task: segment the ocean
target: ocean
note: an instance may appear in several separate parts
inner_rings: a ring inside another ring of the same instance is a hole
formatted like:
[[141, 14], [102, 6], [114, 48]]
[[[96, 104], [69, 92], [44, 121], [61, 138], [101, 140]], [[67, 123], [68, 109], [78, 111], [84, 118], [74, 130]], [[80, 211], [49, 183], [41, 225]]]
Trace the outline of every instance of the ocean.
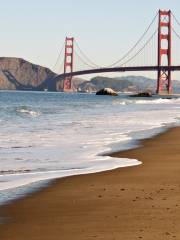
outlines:
[[67, 176], [81, 174], [96, 172], [141, 164], [139, 159], [123, 159], [109, 157], [108, 153], [136, 147], [138, 144], [138, 140], [150, 137], [163, 131], [170, 126], [179, 125], [180, 119], [180, 98], [165, 99], [159, 97], [145, 98], [132, 98], [126, 94], [121, 94], [117, 97], [103, 96], [97, 96], [93, 94], [67, 93], [35, 92], [0, 91], [0, 203], [1, 205], [47, 185], [50, 180]]

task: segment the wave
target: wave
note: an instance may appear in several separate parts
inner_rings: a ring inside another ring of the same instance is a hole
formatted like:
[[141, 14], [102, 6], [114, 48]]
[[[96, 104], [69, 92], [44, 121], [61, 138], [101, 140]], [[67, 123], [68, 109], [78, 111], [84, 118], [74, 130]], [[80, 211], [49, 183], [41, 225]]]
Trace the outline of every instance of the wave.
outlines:
[[174, 104], [174, 99], [164, 99], [160, 98], [160, 99], [146, 100], [136, 100], [135, 103], [138, 104], [158, 104], [169, 103], [173, 102]]
[[0, 171], [0, 175], [11, 175], [16, 174], [29, 173], [32, 171], [28, 169], [23, 169], [25, 170], [8, 170]]
[[[74, 167], [66, 168], [58, 170], [52, 170], [41, 172], [34, 172], [27, 170], [20, 170], [15, 171], [11, 170], [10, 171], [6, 171], [3, 175], [1, 170], [0, 181], [0, 197], [1, 195], [1, 191], [10, 189], [14, 189], [25, 186], [28, 188], [29, 187], [28, 185], [33, 183], [37, 183], [40, 181], [44, 181], [62, 178], [64, 177], [76, 175], [86, 174], [105, 171], [108, 169], [109, 170], [118, 169], [116, 168], [123, 167], [134, 166], [142, 164], [141, 162], [135, 159], [117, 158], [113, 158], [108, 156], [104, 156], [102, 157], [103, 159], [102, 164], [96, 164], [93, 162], [90, 164], [86, 166], [80, 167]], [[1, 203], [1, 198], [0, 201]]]
[[26, 108], [28, 107], [22, 106], [24, 107], [20, 107], [16, 109], [16, 112], [19, 113], [26, 115], [30, 115], [31, 116], [36, 117], [40, 115], [40, 112], [31, 110], [31, 109]]
[[174, 103], [172, 104], [179, 103], [180, 103], [180, 99], [166, 99], [160, 98], [158, 99], [147, 99], [149, 100], [142, 99], [130, 100], [128, 99], [119, 101], [115, 101], [114, 100], [113, 105], [119, 104], [117, 105], [123, 105], [138, 104], [169, 104]]

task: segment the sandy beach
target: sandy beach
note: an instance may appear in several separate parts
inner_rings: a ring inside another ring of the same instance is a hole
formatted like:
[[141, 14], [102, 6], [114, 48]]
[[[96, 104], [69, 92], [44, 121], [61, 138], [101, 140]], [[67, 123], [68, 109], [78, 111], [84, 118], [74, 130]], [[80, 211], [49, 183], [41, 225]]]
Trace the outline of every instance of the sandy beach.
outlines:
[[70, 177], [62, 179], [56, 181], [49, 187], [11, 204], [0, 208], [0, 218], [4, 220], [5, 224], [0, 224], [0, 240], [7, 240], [77, 240], [101, 239], [106, 240], [127, 240], [144, 239], [148, 240], [155, 239], [180, 239], [180, 132], [180, 128], [173, 128], [164, 133], [159, 135], [152, 139], [148, 139], [141, 142], [141, 147], [135, 149], [113, 154], [114, 156], [138, 159], [144, 163], [138, 166], [118, 169], [101, 173]]

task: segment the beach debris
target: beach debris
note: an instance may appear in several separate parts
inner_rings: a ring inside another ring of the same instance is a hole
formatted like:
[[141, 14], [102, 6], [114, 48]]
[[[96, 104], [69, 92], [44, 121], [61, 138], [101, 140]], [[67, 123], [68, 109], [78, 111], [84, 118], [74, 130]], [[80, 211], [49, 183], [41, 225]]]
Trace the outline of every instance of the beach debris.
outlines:
[[117, 91], [116, 93], [113, 89], [109, 88], [104, 88], [96, 92], [96, 95], [107, 95], [114, 96], [118, 96]]

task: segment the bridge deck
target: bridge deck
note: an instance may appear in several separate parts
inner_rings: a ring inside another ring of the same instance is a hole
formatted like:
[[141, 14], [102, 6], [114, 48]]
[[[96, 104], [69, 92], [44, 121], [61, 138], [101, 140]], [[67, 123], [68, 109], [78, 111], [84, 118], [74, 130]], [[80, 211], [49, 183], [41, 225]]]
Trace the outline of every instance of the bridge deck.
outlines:
[[118, 72], [138, 71], [158, 71], [159, 69], [167, 71], [180, 71], [180, 66], [146, 66], [140, 67], [136, 66], [138, 67], [121, 67], [107, 68], [89, 69], [91, 70], [76, 71], [71, 73], [61, 74], [55, 77], [54, 80], [58, 81], [59, 80], [63, 79], [67, 77], [83, 75], [98, 73]]

